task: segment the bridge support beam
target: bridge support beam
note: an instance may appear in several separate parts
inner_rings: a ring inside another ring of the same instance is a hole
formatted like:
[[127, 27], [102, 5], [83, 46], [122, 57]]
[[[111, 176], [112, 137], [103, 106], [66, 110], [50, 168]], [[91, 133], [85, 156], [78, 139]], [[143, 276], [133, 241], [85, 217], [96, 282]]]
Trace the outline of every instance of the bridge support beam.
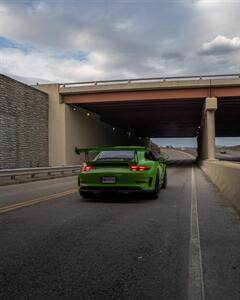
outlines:
[[205, 104], [204, 104], [200, 130], [198, 138], [198, 155], [199, 159], [204, 160], [214, 160], [216, 159], [215, 152], [215, 112], [217, 109], [217, 98], [213, 97], [209, 97], [205, 99]]

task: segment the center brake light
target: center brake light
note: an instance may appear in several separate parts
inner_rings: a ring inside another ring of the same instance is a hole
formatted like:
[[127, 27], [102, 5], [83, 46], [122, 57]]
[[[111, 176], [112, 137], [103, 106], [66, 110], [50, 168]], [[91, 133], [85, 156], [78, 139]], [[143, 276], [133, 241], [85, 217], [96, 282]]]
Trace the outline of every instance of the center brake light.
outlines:
[[130, 168], [130, 170], [135, 172], [136, 171], [146, 171], [150, 169], [150, 167], [148, 166], [143, 166], [131, 165]]
[[81, 172], [87, 172], [92, 170], [92, 166], [91, 166], [85, 165], [87, 166], [83, 166], [81, 169]]

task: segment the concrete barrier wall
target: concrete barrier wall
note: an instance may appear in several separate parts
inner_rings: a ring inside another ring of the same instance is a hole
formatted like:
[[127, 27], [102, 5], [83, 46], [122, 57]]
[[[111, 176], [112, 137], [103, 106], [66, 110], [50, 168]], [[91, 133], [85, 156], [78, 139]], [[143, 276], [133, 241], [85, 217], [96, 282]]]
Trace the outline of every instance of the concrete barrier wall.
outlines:
[[201, 161], [199, 164], [201, 168], [204, 172], [223, 194], [240, 213], [240, 164], [228, 162], [216, 161]]

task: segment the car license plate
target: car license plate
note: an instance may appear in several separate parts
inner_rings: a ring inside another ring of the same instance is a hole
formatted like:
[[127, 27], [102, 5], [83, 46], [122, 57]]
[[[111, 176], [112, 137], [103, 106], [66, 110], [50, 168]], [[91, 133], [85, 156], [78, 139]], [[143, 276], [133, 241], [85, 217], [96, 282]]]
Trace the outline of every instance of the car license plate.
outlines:
[[112, 183], [116, 183], [116, 177], [102, 177], [102, 183], [106, 183], [107, 184]]

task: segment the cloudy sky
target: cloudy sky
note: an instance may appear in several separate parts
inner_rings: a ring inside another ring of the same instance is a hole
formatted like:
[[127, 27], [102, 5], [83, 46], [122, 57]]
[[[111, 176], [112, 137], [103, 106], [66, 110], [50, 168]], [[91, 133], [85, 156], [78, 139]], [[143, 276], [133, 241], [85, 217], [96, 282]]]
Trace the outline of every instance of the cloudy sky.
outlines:
[[[0, 72], [30, 84], [38, 82], [65, 82], [128, 78], [216, 74], [240, 73], [240, 0], [0, 0]], [[191, 139], [186, 139], [172, 144], [194, 145], [195, 141]], [[236, 139], [221, 139], [219, 143], [236, 144]], [[160, 143], [171, 144], [172, 140], [162, 139]]]
[[232, 73], [240, 73], [240, 0], [0, 0], [0, 72], [31, 83], [48, 81], [56, 82], [86, 81], [91, 80], [161, 76], [171, 76]]

